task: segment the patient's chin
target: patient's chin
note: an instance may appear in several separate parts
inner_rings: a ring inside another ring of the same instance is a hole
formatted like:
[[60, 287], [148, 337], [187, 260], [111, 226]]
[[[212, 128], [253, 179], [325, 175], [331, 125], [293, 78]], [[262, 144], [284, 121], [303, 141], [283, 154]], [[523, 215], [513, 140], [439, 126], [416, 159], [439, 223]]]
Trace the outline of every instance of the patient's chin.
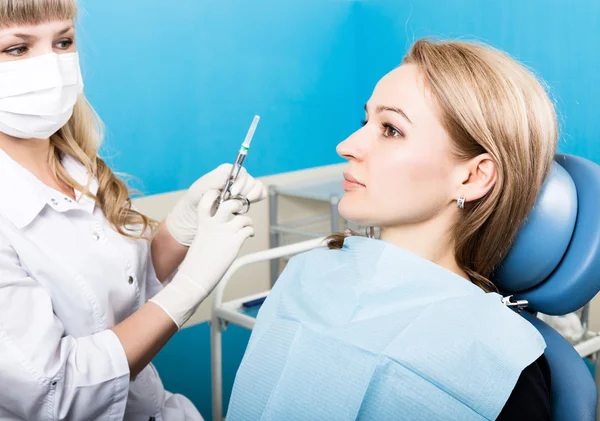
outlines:
[[338, 211], [341, 216], [349, 220], [349, 216], [354, 212], [352, 212], [356, 207], [356, 203], [350, 198], [348, 198], [346, 194], [345, 194], [341, 199], [338, 204]]
[[362, 201], [353, 200], [345, 195], [341, 200], [338, 205], [338, 211], [340, 215], [345, 219], [352, 222], [363, 225], [369, 225], [370, 220], [369, 215], [372, 213], [367, 209], [365, 209], [364, 203], [361, 203]]

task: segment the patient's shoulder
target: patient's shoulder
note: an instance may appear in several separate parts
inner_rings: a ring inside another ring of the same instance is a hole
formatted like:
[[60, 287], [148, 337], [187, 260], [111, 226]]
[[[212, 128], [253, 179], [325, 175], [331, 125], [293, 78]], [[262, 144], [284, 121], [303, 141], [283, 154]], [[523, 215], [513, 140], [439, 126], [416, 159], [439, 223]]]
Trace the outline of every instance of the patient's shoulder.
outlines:
[[523, 370], [509, 398], [496, 421], [542, 421], [551, 420], [551, 404], [550, 400], [551, 386], [551, 374], [547, 358], [543, 355]]
[[280, 284], [286, 284], [297, 281], [302, 279], [307, 280], [311, 280], [327, 276], [340, 268], [347, 264], [347, 261], [343, 259], [339, 250], [328, 249], [327, 247], [321, 247], [297, 254], [291, 257], [287, 263], [283, 272], [277, 282]]

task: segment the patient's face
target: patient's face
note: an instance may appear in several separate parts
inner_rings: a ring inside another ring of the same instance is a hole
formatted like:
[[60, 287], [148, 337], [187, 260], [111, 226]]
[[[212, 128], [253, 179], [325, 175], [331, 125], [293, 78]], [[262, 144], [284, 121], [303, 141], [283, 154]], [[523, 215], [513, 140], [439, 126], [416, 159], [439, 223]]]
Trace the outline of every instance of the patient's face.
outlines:
[[436, 115], [437, 109], [427, 92], [417, 69], [414, 65], [403, 65], [388, 74], [380, 80], [366, 106], [365, 125], [337, 146], [338, 153], [349, 161], [346, 171], [345, 193], [339, 205], [340, 214], [347, 219], [370, 225], [385, 227], [407, 224], [418, 224], [433, 218], [453, 203], [455, 199], [449, 176], [455, 164], [451, 149], [451, 141]]

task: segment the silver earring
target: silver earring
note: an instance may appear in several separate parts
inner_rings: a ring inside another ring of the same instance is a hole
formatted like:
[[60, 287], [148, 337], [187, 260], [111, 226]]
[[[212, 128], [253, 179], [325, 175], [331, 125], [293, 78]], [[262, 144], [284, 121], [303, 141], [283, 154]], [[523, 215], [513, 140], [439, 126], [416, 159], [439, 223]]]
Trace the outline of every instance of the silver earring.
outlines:
[[457, 200], [457, 207], [460, 209], [464, 209], [465, 205], [465, 200], [466, 200], [465, 196], [461, 195]]
[[375, 231], [374, 227], [370, 226], [372, 227], [366, 227], [366, 236], [369, 238], [375, 238]]

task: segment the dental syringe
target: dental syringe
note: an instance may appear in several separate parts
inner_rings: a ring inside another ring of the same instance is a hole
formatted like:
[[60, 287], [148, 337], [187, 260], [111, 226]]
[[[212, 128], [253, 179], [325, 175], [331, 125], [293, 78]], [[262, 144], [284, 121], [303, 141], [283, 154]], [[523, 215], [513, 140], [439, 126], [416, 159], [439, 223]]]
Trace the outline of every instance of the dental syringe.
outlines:
[[241, 170], [246, 157], [255, 131], [261, 116], [255, 115], [245, 138], [245, 139], [240, 148], [237, 156], [227, 180], [225, 186], [222, 191], [219, 200], [219, 204], [228, 199], [230, 194], [230, 190], [237, 178]]

